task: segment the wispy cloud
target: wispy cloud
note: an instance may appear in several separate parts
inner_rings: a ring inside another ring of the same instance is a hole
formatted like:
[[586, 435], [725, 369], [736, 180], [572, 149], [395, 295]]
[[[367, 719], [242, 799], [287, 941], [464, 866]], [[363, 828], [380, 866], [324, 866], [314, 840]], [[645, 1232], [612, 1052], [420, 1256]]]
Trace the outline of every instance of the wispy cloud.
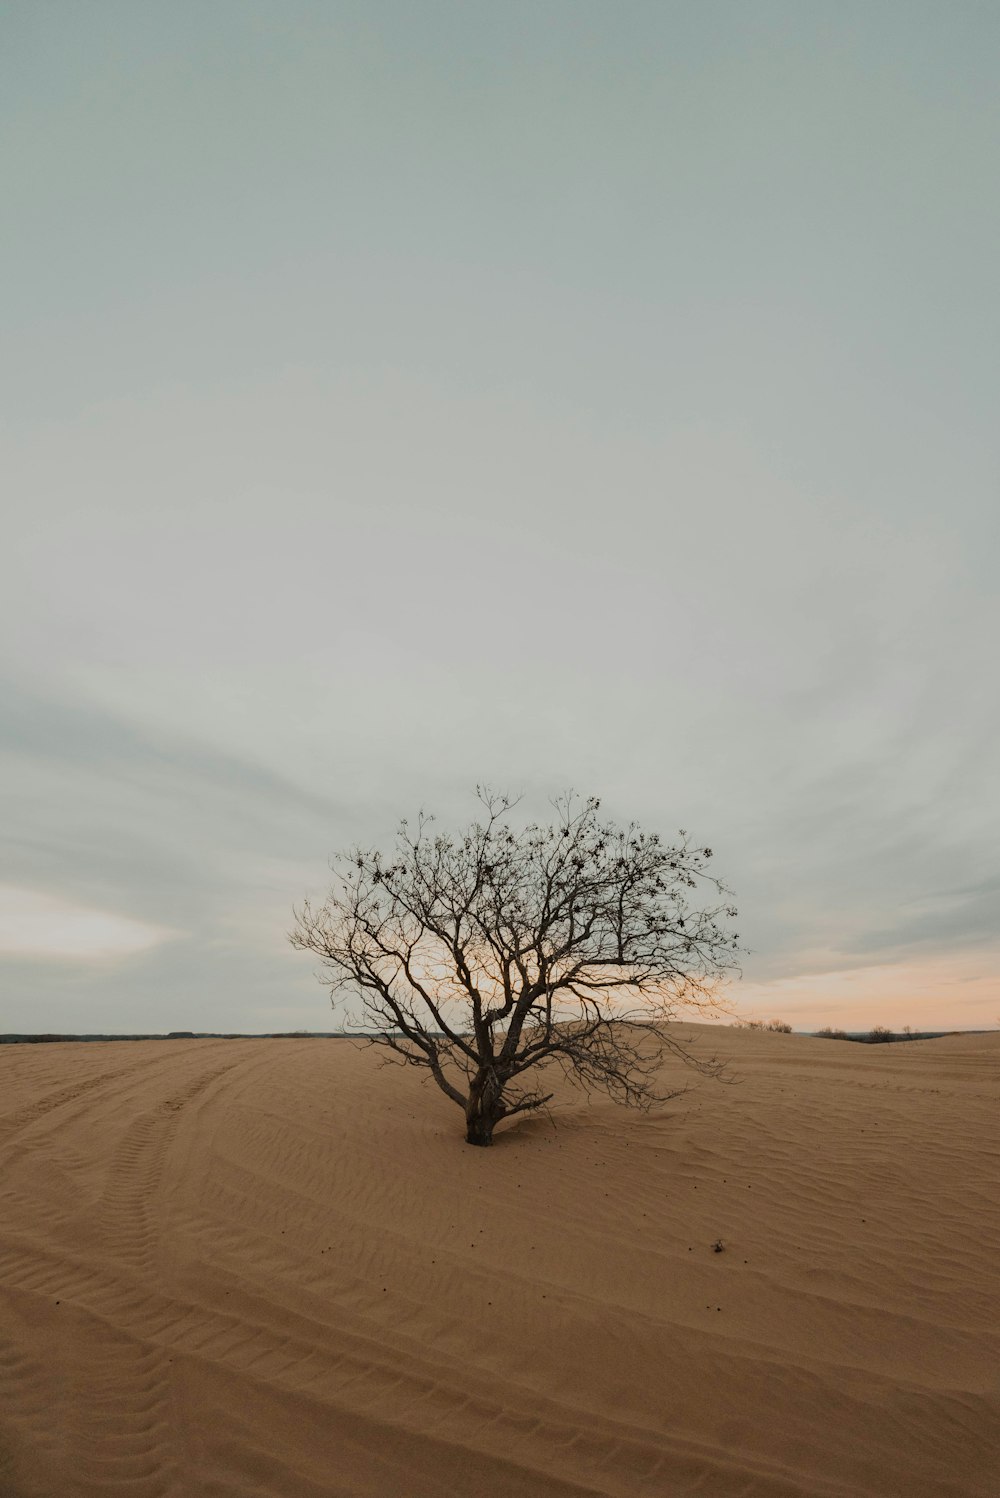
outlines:
[[0, 884], [0, 958], [32, 956], [50, 959], [111, 959], [151, 949], [174, 935], [170, 930], [142, 923], [107, 911], [97, 910], [35, 891]]
[[[6, 710], [0, 732], [0, 763], [7, 794], [0, 845], [9, 883], [0, 906], [0, 960], [8, 977], [4, 988], [17, 1004], [48, 1006], [48, 1028], [93, 1028], [86, 1011], [119, 1011], [112, 1028], [173, 1027], [178, 1009], [227, 1016], [230, 1027], [257, 1004], [273, 1006], [301, 968], [282, 951], [283, 932], [293, 901], [323, 878], [322, 854], [353, 838], [357, 829], [351, 805], [304, 790], [261, 767], [174, 736], [145, 732], [69, 692], [58, 698], [9, 679], [1, 685]], [[41, 970], [37, 958], [61, 957], [52, 971]]]

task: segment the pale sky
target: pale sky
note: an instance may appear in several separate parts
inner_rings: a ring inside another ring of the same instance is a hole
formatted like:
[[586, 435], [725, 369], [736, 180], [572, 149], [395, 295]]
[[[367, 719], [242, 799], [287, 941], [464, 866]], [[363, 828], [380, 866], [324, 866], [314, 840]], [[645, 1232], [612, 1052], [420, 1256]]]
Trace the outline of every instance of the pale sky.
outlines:
[[715, 849], [717, 870], [735, 889], [748, 956], [733, 1002], [797, 1025], [993, 1027], [1000, 1016], [997, 390], [1000, 385], [1000, 8], [967, 0], [637, 2], [144, 0], [5, 3], [0, 8], [0, 115], [3, 125], [3, 468], [0, 946], [0, 1031], [329, 1028], [335, 1023], [307, 959], [285, 944], [292, 902], [325, 886], [329, 854], [353, 841], [378, 842], [422, 804], [448, 826], [471, 818], [477, 781], [524, 793], [528, 812], [569, 786], [668, 836], [681, 825]]

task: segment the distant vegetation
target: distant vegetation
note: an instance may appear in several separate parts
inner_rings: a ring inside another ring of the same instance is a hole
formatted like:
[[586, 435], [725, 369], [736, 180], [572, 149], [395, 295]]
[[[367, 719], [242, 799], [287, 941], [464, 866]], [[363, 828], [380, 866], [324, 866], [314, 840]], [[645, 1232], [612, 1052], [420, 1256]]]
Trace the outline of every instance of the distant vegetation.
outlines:
[[[966, 1033], [975, 1034], [988, 1032], [979, 1031], [959, 1032], [917, 1032], [910, 1026], [904, 1026], [900, 1032], [894, 1032], [885, 1026], [877, 1025], [867, 1032], [848, 1032], [842, 1029], [827, 1026], [815, 1032], [816, 1037], [870, 1044], [891, 1043], [922, 1039], [935, 1039], [947, 1034]], [[739, 1018], [732, 1022], [734, 1027], [763, 1032], [792, 1033], [793, 1026], [779, 1019]]]
[[920, 1039], [937, 1038], [944, 1032], [924, 1033], [916, 1032], [908, 1025], [898, 1034], [883, 1026], [876, 1026], [866, 1033], [849, 1033], [843, 1030], [826, 1027], [815, 1033], [819, 1037], [871, 1044], [876, 1043], [889, 1043]]
[[0, 1034], [0, 1045], [10, 1044], [69, 1043], [126, 1041], [159, 1041], [181, 1039], [225, 1039], [230, 1040], [292, 1038], [347, 1038], [343, 1032], [311, 1032], [307, 1031], [250, 1033], [240, 1032], [200, 1032], [178, 1031], [166, 1033], [108, 1033], [62, 1034], [52, 1033], [32, 1034], [14, 1033]]

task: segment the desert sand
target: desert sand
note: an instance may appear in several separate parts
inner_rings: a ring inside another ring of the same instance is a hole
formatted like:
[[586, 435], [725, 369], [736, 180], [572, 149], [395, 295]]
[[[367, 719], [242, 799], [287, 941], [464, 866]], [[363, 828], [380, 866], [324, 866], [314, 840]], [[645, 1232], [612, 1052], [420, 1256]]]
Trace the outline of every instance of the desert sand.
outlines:
[[464, 1145], [459, 1111], [414, 1072], [380, 1065], [378, 1054], [338, 1040], [221, 1040], [7, 1046], [0, 1051], [0, 1490], [6, 1498], [199, 1498], [203, 1495], [280, 1498], [568, 1498], [572, 1495], [729, 1498], [911, 1498], [1000, 1494], [1000, 1035], [880, 1046], [687, 1025], [699, 1049], [732, 1057], [736, 1086], [706, 1080], [649, 1116], [564, 1091], [554, 1116], [512, 1124], [490, 1151]]

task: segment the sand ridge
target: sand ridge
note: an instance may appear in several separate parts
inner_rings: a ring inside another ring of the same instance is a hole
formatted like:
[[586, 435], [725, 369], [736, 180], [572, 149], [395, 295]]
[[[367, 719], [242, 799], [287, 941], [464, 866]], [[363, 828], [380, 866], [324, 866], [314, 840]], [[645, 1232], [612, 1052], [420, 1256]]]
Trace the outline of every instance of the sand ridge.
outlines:
[[994, 1498], [1000, 1490], [1000, 1108], [1000, 1036], [986, 1035], [879, 1047], [685, 1025], [679, 1030], [733, 1060], [734, 1086], [705, 1081], [649, 1116], [563, 1092], [553, 1117], [521, 1121], [485, 1151], [462, 1144], [459, 1112], [411, 1071], [379, 1065], [379, 1054], [335, 1040], [220, 1040], [7, 1046], [0, 1053], [0, 1490], [5, 1498], [261, 1496], [393, 1498], [697, 1494], [726, 1498]]

